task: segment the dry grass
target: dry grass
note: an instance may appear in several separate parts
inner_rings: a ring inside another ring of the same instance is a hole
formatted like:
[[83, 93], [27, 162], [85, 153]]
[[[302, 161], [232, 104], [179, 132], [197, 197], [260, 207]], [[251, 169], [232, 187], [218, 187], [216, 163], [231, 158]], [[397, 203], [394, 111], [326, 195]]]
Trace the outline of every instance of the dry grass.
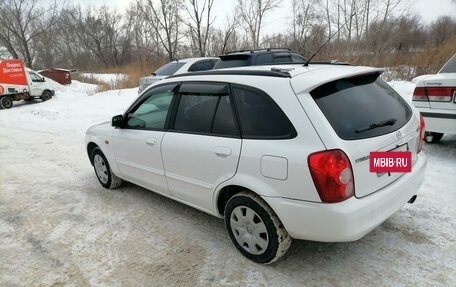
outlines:
[[165, 63], [164, 61], [160, 61], [156, 62], [146, 61], [147, 62], [134, 63], [126, 65], [119, 67], [100, 70], [96, 72], [103, 73], [122, 74], [126, 75], [114, 83], [111, 88], [114, 89], [121, 89], [132, 88], [137, 87], [139, 82], [139, 78], [149, 75]]
[[164, 61], [152, 62], [148, 62], [134, 63], [126, 65], [120, 67], [99, 69], [89, 72], [92, 73], [115, 74], [122, 74], [126, 76], [122, 77], [119, 77], [115, 82], [109, 83], [100, 80], [94, 77], [78, 74], [73, 74], [71, 79], [86, 83], [98, 85], [98, 88], [96, 92], [101, 92], [109, 90], [120, 89], [124, 89], [137, 87], [139, 83], [139, 78], [149, 75], [165, 63]]

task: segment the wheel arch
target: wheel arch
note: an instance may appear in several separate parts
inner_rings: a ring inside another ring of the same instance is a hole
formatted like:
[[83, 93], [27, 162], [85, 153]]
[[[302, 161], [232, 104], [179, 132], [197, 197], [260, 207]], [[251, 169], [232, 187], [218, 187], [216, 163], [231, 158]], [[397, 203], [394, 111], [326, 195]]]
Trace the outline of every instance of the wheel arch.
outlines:
[[250, 192], [259, 196], [275, 211], [267, 202], [267, 196], [276, 197], [280, 197], [280, 195], [269, 185], [262, 181], [250, 176], [246, 175], [236, 175], [235, 177], [219, 186], [214, 195], [214, 204], [217, 216], [224, 217], [224, 212], [225, 206], [229, 199], [236, 194], [241, 192], [246, 191]]
[[99, 148], [99, 147], [96, 143], [92, 142], [89, 142], [87, 145], [87, 153], [90, 161], [93, 166], [93, 160], [92, 156], [93, 152], [95, 149], [95, 148]]

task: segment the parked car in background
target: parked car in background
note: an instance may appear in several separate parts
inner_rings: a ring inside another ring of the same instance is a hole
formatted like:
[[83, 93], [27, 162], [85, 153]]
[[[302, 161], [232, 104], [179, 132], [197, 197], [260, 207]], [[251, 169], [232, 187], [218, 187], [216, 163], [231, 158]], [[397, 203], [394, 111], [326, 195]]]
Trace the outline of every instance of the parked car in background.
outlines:
[[413, 103], [425, 119], [426, 125], [426, 132], [425, 139], [427, 142], [438, 143], [445, 133], [456, 134], [456, 53], [441, 69], [437, 74], [418, 77], [413, 95]]
[[303, 56], [298, 53], [294, 52], [287, 48], [269, 48], [265, 49], [249, 50], [232, 51], [220, 56], [220, 61], [218, 61], [214, 67], [214, 69], [219, 69], [237, 67], [245, 66], [268, 65], [292, 63], [300, 63], [304, 64], [307, 60]]
[[[276, 261], [289, 249], [292, 238], [328, 242], [354, 241], [361, 238], [383, 222], [408, 202], [413, 202], [423, 180], [427, 159], [422, 151], [424, 123], [418, 112], [379, 77], [383, 70], [375, 68], [337, 65], [292, 65], [244, 67], [174, 75], [152, 85], [121, 115], [114, 116], [111, 121], [91, 127], [86, 133], [87, 154], [101, 185], [106, 188], [116, 188], [125, 180], [224, 219], [227, 231], [236, 248], [245, 256], [254, 262], [266, 264]], [[369, 156], [372, 151], [410, 153], [411, 172], [369, 172]]]
[[219, 59], [219, 58], [208, 58], [188, 58], [180, 60], [173, 61], [161, 67], [149, 76], [140, 78], [139, 81], [139, 86], [138, 93], [140, 93], [146, 89], [150, 85], [171, 75], [199, 71], [211, 70]]

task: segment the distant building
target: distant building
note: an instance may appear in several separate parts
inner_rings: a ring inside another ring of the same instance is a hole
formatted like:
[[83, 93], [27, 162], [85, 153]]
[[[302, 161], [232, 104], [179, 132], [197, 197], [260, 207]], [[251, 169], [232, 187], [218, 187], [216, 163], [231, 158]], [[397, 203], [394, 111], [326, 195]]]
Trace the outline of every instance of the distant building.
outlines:
[[53, 69], [49, 69], [38, 71], [38, 73], [55, 81], [61, 84], [66, 85], [71, 84], [71, 72], [75, 70], [62, 69], [58, 68], [51, 68]]

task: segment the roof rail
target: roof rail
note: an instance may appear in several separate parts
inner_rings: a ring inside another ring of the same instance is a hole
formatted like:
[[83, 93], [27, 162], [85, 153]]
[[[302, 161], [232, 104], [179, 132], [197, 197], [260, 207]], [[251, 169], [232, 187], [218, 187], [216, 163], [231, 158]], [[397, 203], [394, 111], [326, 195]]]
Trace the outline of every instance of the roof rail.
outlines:
[[182, 77], [192, 76], [209, 75], [237, 75], [260, 76], [277, 77], [286, 78], [292, 78], [288, 71], [276, 69], [266, 70], [226, 70], [220, 69], [222, 70], [212, 70], [197, 72], [193, 72], [174, 75], [167, 77], [167, 79], [171, 78]]
[[228, 54], [238, 53], [247, 52], [253, 53], [257, 51], [267, 51], [278, 50], [282, 50], [291, 51], [291, 49], [289, 48], [261, 48], [257, 49], [247, 49], [231, 51], [226, 52], [225, 55]]

